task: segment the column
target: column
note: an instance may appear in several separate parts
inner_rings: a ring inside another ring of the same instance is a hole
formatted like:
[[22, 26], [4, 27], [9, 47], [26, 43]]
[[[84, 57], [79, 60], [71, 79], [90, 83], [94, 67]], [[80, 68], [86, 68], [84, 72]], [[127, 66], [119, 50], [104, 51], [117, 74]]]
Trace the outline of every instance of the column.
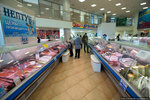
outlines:
[[107, 18], [107, 14], [105, 13], [104, 12], [103, 23], [106, 23]]
[[[70, 0], [63, 0], [63, 12], [64, 10], [63, 20], [71, 21], [70, 20]], [[64, 28], [64, 39], [65, 41], [69, 40], [71, 32], [71, 29]]]

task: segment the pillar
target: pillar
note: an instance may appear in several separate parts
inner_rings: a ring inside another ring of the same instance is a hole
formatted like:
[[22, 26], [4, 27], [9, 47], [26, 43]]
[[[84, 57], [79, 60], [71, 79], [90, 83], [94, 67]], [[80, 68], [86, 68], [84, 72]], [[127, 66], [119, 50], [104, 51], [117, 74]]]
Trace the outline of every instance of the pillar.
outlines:
[[104, 12], [103, 23], [106, 23], [107, 18], [107, 14], [105, 13]]
[[[63, 0], [63, 12], [64, 10], [63, 20], [71, 21], [70, 20], [70, 0]], [[69, 40], [71, 32], [71, 29], [67, 28], [64, 28], [64, 39], [65, 41]]]

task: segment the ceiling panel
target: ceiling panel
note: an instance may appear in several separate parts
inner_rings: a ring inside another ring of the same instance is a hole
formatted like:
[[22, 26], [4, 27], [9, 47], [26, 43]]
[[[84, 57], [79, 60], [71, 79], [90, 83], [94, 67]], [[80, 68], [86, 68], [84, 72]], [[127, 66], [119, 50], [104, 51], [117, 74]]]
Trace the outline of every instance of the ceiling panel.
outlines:
[[[114, 13], [118, 14], [116, 15], [119, 16], [128, 17], [132, 17], [132, 16], [140, 11], [142, 11], [142, 8], [146, 6], [149, 7], [150, 7], [150, 0], [110, 0], [112, 1], [104, 0], [85, 0], [85, 2], [82, 2], [82, 3], [77, 0], [70, 0], [71, 7], [79, 10], [91, 13], [99, 14], [99, 15], [103, 13], [107, 13], [105, 12], [109, 11], [113, 12], [110, 14], [107, 15], [109, 16], [113, 14], [112, 13]], [[63, 0], [46, 0], [49, 1], [54, 2], [59, 4], [63, 4], [63, 2], [62, 2]], [[139, 4], [143, 2], [147, 2], [147, 4], [142, 6]], [[115, 6], [116, 3], [121, 3], [121, 6]], [[91, 4], [95, 4], [98, 6], [94, 7], [91, 7]], [[126, 7], [128, 9], [124, 10], [121, 10], [122, 7]], [[105, 10], [104, 11], [100, 11], [100, 8], [105, 8]], [[124, 12], [126, 11], [128, 10], [132, 11], [128, 13]]]

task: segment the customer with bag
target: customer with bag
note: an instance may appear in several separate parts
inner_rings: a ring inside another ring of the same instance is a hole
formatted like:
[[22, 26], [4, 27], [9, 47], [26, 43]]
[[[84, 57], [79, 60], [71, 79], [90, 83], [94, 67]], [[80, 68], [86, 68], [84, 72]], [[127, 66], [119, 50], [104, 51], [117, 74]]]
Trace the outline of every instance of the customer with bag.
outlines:
[[75, 46], [75, 60], [77, 57], [80, 58], [80, 53], [81, 45], [81, 41], [79, 35], [77, 33], [77, 36], [74, 42]]

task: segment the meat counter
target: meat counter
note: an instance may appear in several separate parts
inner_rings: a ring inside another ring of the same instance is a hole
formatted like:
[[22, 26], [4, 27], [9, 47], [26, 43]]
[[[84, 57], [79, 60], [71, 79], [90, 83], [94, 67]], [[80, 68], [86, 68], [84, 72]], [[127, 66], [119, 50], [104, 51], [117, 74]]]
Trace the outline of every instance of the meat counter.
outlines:
[[96, 39], [94, 44], [89, 44], [89, 46], [91, 50], [99, 59], [104, 66], [104, 68], [112, 80], [115, 84], [118, 89], [123, 96], [124, 97], [139, 98], [143, 98], [144, 100], [148, 100], [150, 96], [150, 48], [141, 46], [138, 46], [131, 44], [123, 42], [119, 42], [107, 41], [100, 39]]
[[[60, 57], [66, 50], [66, 45], [64, 44], [60, 41], [52, 41], [54, 42], [49, 42], [31, 45], [26, 45], [15, 47], [11, 47], [1, 48], [0, 51], [0, 99], [12, 100], [13, 99], [27, 99], [35, 89], [53, 69], [56, 65], [55, 63], [57, 62], [57, 64]], [[36, 85], [36, 86], [33, 85], [37, 84]]]

